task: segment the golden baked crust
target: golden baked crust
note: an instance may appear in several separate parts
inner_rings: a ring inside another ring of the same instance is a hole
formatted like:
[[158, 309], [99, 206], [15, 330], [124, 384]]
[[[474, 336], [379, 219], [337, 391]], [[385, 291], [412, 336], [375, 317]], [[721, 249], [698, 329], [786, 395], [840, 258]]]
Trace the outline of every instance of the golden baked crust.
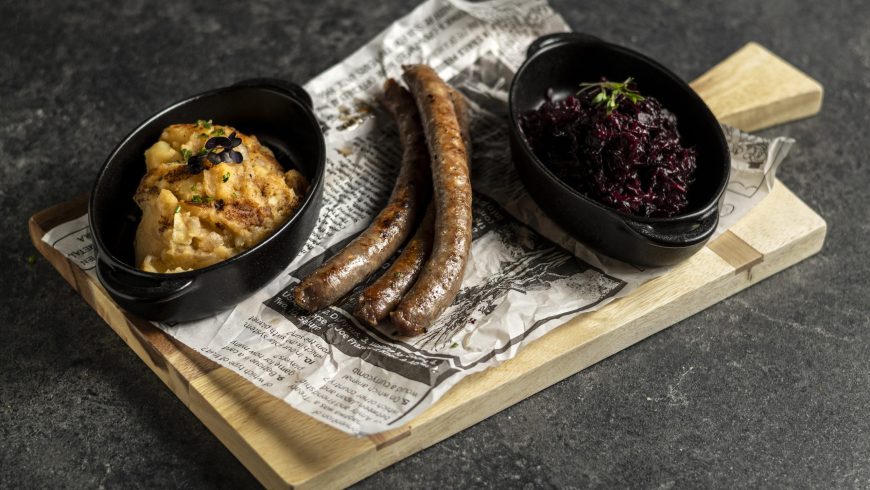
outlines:
[[[141, 180], [134, 199], [142, 211], [142, 218], [136, 233], [134, 247], [137, 267], [148, 272], [179, 272], [205, 267], [224, 260], [252, 247], [269, 235], [295, 213], [307, 192], [308, 182], [302, 174], [295, 170], [284, 171], [269, 148], [262, 145], [255, 136], [240, 134], [231, 127], [201, 121], [196, 124], [178, 124], [166, 127], [158, 141], [145, 152], [147, 174]], [[208, 138], [235, 133], [242, 143], [233, 149], [243, 155], [242, 163], [225, 162], [213, 165], [196, 174], [188, 170], [187, 159], [202, 152]]]

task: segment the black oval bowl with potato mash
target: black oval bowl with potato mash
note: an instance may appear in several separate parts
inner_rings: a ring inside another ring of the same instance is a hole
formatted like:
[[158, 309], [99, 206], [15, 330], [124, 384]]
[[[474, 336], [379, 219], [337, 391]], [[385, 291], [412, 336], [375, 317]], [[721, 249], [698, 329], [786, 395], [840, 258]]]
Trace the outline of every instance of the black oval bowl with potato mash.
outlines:
[[[98, 175], [89, 200], [89, 222], [97, 254], [97, 276], [111, 297], [125, 310], [147, 320], [180, 322], [200, 319], [233, 307], [267, 284], [281, 272], [298, 253], [309, 238], [320, 209], [325, 165], [325, 145], [320, 126], [313, 113], [310, 96], [298, 85], [280, 80], [258, 79], [192, 96], [162, 110], [137, 127], [111, 153]], [[225, 260], [203, 268], [173, 273], [145, 272], [137, 268], [134, 259], [134, 237], [142, 213], [132, 199], [145, 172], [144, 153], [156, 141], [168, 125], [210, 119], [256, 137], [270, 149], [285, 170], [296, 169], [307, 178], [309, 185], [307, 193], [297, 211], [258, 244]]]

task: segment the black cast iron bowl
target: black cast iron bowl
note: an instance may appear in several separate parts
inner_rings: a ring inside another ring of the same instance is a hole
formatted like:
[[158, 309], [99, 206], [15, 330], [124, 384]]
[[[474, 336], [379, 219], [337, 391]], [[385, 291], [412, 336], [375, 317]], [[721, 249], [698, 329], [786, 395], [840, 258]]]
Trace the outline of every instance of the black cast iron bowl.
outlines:
[[[524, 185], [540, 207], [566, 231], [578, 240], [613, 258], [639, 266], [667, 266], [682, 261], [704, 246], [717, 227], [720, 208], [730, 173], [729, 151], [719, 123], [700, 97], [683, 81], [668, 69], [638, 52], [581, 33], [559, 33], [540, 37], [527, 50], [527, 58], [514, 77], [509, 95], [512, 158]], [[695, 147], [698, 153], [695, 180], [689, 190], [689, 206], [684, 213], [671, 217], [652, 218], [632, 216], [607, 207], [583, 195], [558, 179], [534, 153], [522, 133], [518, 118], [527, 111], [535, 109], [545, 102], [549, 90], [553, 90], [555, 98], [563, 98], [576, 92], [580, 83], [597, 81], [603, 76], [620, 81], [633, 76], [643, 94], [653, 96], [677, 117], [682, 144]]]
[[[234, 306], [264, 286], [280, 273], [296, 255], [309, 237], [319, 212], [325, 167], [325, 147], [323, 135], [313, 112], [310, 96], [298, 85], [280, 80], [258, 79], [192, 96], [162, 110], [137, 127], [111, 153], [96, 179], [89, 202], [89, 222], [97, 255], [97, 277], [111, 297], [125, 310], [148, 320], [163, 321], [187, 321], [203, 318]], [[144, 153], [159, 137], [164, 127], [176, 123], [191, 123], [199, 119], [213, 119], [216, 123], [229, 125], [246, 134], [256, 135], [275, 155], [285, 169], [296, 168], [309, 179], [310, 189], [301, 206], [292, 217], [262, 242], [247, 251], [208, 267], [187, 272], [168, 274], [142, 272], [135, 267], [133, 241], [141, 213], [132, 198], [145, 171]]]

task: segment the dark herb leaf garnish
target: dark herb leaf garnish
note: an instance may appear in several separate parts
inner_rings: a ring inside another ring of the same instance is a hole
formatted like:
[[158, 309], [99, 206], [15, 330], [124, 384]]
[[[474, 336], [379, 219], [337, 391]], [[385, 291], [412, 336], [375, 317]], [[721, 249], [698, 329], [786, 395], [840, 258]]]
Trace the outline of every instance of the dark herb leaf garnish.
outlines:
[[198, 174], [202, 172], [207, 168], [205, 159], [205, 155], [196, 155], [190, 157], [187, 161], [187, 169], [190, 174], [194, 175]]
[[229, 156], [234, 163], [239, 164], [243, 161], [243, 156], [240, 152], [236, 151], [229, 151]]
[[215, 136], [206, 141], [204, 146], [197, 155], [189, 157], [187, 161], [188, 171], [192, 174], [198, 174], [213, 165], [232, 162], [238, 164], [243, 161], [243, 154], [233, 149], [241, 145], [242, 141], [233, 131], [228, 137], [222, 136]]
[[217, 146], [226, 147], [230, 147], [230, 139], [226, 137], [217, 136], [209, 139], [205, 144], [205, 148], [211, 150]]

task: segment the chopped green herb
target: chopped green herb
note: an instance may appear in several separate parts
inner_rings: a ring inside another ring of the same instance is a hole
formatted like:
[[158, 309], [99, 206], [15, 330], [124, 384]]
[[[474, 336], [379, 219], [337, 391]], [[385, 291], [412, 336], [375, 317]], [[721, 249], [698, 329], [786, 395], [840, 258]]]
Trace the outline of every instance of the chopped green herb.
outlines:
[[201, 120], [197, 120], [196, 125], [197, 127], [201, 127], [207, 129], [211, 129], [212, 127], [212, 120], [205, 120], [199, 119]]
[[181, 208], [180, 204], [179, 206], [178, 204], [175, 209], [174, 213], [177, 214], [180, 212]]
[[222, 182], [226, 183], [229, 179], [230, 177], [230, 173], [228, 172], [223, 175]]
[[26, 260], [29, 266], [30, 264], [31, 266], [35, 264], [37, 260], [37, 258], [35, 254], [32, 254], [28, 256]]
[[450, 347], [453, 348], [454, 348], [458, 347], [458, 343], [457, 342], [453, 342]]
[[193, 192], [195, 192], [198, 184], [197, 183], [193, 183], [195, 184], [191, 185], [190, 190]]
[[214, 135], [219, 136], [223, 136], [226, 134], [223, 128], [216, 128], [213, 132]]
[[237, 192], [233, 192], [232, 195], [233, 198], [238, 198], [239, 196]]
[[203, 147], [198, 151], [197, 155], [203, 155], [207, 154], [209, 150], [207, 148]]
[[191, 151], [189, 149], [183, 148], [182, 147], [181, 152], [182, 156], [185, 161], [189, 160], [193, 155]]
[[196, 194], [196, 195], [192, 195], [191, 202], [196, 203], [210, 203], [215, 200], [212, 196], [204, 195], [206, 196]]

